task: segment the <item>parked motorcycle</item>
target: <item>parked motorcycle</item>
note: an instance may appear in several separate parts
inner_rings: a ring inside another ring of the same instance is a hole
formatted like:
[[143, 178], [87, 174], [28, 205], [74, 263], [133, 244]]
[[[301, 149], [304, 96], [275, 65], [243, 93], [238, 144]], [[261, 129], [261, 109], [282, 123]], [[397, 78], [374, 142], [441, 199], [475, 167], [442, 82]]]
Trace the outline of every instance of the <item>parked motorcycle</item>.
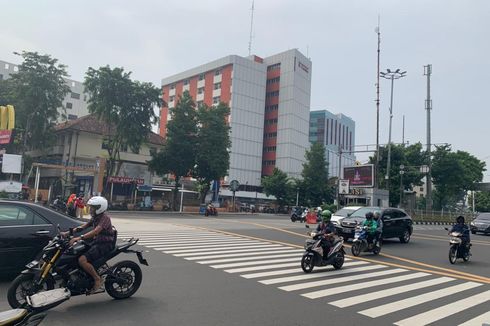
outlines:
[[[315, 266], [323, 266], [332, 265], [336, 269], [342, 268], [345, 258], [345, 253], [343, 245], [343, 237], [336, 237], [326, 257], [324, 257], [323, 247], [320, 245], [324, 234], [315, 232], [308, 232], [312, 239], [307, 239], [305, 243], [305, 251], [302, 257], [301, 264], [302, 269], [306, 273], [312, 272]], [[307, 224], [306, 228], [310, 228]]]
[[[472, 256], [471, 252], [471, 248], [472, 244], [468, 243], [465, 245], [462, 244], [463, 240], [462, 239], [463, 234], [459, 232], [449, 232], [450, 239], [449, 260], [451, 264], [455, 264], [458, 258], [462, 258], [465, 262], [469, 261], [471, 256]], [[446, 227], [445, 230], [450, 231]]]
[[[7, 291], [7, 299], [12, 308], [21, 307], [26, 301], [26, 297], [44, 291], [53, 289], [57, 286], [68, 289], [72, 295], [88, 294], [93, 287], [93, 279], [78, 265], [78, 258], [88, 250], [91, 245], [82, 240], [70, 246], [69, 241], [73, 234], [73, 229], [70, 229], [70, 237], [62, 237], [58, 226], [58, 235], [51, 240], [43, 249], [39, 260], [35, 260], [26, 265], [26, 269], [14, 279]], [[116, 299], [123, 299], [132, 296], [140, 287], [142, 280], [142, 271], [138, 264], [129, 260], [120, 261], [111, 266], [106, 262], [121, 253], [136, 253], [140, 264], [148, 265], [141, 252], [129, 249], [137, 243], [139, 239], [132, 238], [122, 244], [116, 245], [114, 249], [103, 257], [92, 264], [104, 281], [105, 290], [112, 297]]]
[[355, 256], [359, 256], [361, 252], [371, 252], [375, 255], [379, 254], [381, 250], [381, 241], [373, 242], [368, 242], [368, 236], [367, 227], [365, 226], [358, 225], [355, 230], [355, 234], [351, 249], [352, 254]]
[[217, 216], [218, 214], [216, 207], [212, 206], [213, 205], [208, 205], [206, 208], [205, 212], [205, 216], [209, 216], [209, 215], [213, 216]]

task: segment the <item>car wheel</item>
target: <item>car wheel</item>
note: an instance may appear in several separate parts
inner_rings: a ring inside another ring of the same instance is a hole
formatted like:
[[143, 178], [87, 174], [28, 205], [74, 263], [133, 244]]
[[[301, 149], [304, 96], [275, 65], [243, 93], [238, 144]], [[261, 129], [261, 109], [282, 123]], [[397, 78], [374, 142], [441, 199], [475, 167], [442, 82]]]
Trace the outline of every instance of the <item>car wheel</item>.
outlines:
[[472, 234], [476, 234], [476, 231], [471, 231]]
[[411, 235], [409, 230], [407, 229], [406, 228], [402, 236], [399, 238], [401, 243], [408, 243], [410, 241]]

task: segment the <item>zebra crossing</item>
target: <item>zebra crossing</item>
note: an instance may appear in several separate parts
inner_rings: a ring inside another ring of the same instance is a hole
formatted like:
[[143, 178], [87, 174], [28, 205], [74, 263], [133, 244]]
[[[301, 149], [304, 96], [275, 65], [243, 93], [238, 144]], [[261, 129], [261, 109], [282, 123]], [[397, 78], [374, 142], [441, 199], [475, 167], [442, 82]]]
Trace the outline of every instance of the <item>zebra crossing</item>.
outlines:
[[[285, 244], [209, 231], [173, 227], [163, 231], [132, 231], [120, 232], [119, 238], [139, 237], [138, 244], [154, 250], [232, 274], [269, 286], [313, 300], [323, 300], [331, 306], [347, 309], [370, 318], [382, 318], [400, 326], [408, 325], [414, 326], [448, 322], [445, 318], [469, 311], [468, 318], [459, 324], [466, 326], [480, 326], [485, 323], [490, 323], [490, 286], [486, 284], [423, 272], [346, 258], [343, 269], [337, 270], [330, 266], [315, 269], [312, 273], [305, 274], [299, 265], [303, 250]], [[441, 303], [434, 308], [433, 302]]]

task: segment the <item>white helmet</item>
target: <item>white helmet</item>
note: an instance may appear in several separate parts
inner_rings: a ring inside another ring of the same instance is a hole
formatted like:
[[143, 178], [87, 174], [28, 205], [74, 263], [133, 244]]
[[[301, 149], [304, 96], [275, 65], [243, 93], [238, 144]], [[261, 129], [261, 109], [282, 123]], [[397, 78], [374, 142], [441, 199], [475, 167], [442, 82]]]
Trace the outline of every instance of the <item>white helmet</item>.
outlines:
[[96, 215], [102, 214], [102, 213], [106, 211], [108, 207], [108, 203], [106, 199], [103, 197], [99, 196], [95, 196], [91, 198], [88, 200], [87, 205], [94, 207]]

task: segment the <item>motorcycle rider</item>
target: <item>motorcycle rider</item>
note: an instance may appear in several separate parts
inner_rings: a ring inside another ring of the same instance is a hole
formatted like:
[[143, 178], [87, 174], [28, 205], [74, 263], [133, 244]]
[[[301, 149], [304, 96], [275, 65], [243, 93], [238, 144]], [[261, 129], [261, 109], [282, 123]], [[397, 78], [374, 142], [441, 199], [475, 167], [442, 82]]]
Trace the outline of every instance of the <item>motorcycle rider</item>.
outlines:
[[[113, 229], [110, 217], [105, 213], [108, 207], [108, 202], [104, 197], [98, 196], [93, 196], [87, 203], [90, 209], [90, 213], [91, 217], [90, 221], [74, 229], [75, 232], [80, 232], [88, 227], [93, 226], [92, 230], [78, 237], [75, 237], [70, 240], [70, 245], [72, 245], [79, 240], [93, 239], [91, 247], [84, 255], [80, 256], [78, 261], [80, 266], [86, 272], [94, 279], [94, 286], [90, 294], [100, 293], [104, 291], [102, 284], [102, 280], [93, 266], [93, 263], [114, 249], [115, 241], [115, 233]], [[63, 232], [64, 236], [68, 235], [68, 232]]]
[[322, 239], [321, 243], [323, 250], [323, 258], [327, 258], [329, 250], [333, 244], [333, 237], [335, 236], [336, 230], [334, 225], [331, 220], [332, 213], [328, 210], [324, 210], [321, 214], [322, 218], [322, 222], [318, 224], [316, 231], [322, 234]]
[[380, 212], [376, 211], [375, 213], [374, 211], [374, 220], [377, 224], [377, 227], [375, 233], [375, 245], [378, 246], [380, 240], [382, 235], [383, 227], [383, 222], [381, 218], [380, 217]]
[[462, 234], [462, 245], [464, 245], [467, 249], [469, 242], [470, 244], [470, 232], [469, 228], [467, 224], [465, 224], [465, 220], [464, 216], [459, 216], [456, 218], [456, 222], [451, 229], [450, 233], [454, 232], [458, 232]]
[[363, 223], [363, 227], [366, 227], [367, 235], [367, 240], [370, 245], [372, 243], [374, 238], [375, 238], [375, 233], [377, 229], [377, 223], [374, 219], [374, 216], [373, 212], [367, 212], [365, 215], [366, 219]]

